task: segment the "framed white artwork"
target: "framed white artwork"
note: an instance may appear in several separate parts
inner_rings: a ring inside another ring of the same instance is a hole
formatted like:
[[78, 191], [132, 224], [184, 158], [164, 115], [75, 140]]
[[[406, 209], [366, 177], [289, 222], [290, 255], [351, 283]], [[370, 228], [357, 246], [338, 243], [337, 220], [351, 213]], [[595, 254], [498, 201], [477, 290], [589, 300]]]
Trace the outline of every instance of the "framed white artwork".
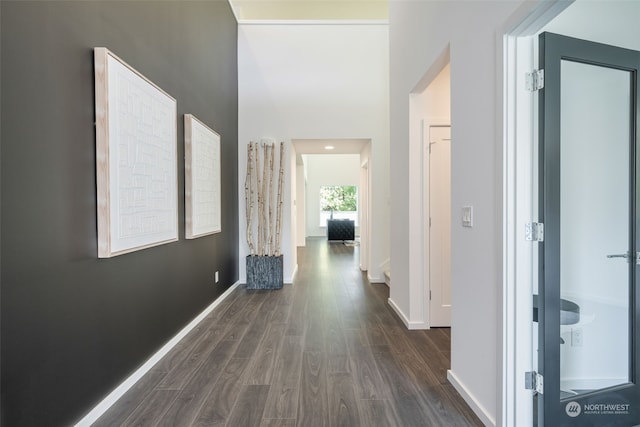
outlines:
[[106, 48], [98, 47], [94, 49], [95, 76], [96, 130], [97, 208], [98, 230], [98, 258], [107, 258], [179, 240], [178, 238], [177, 124], [177, 102], [173, 98]]
[[184, 114], [185, 149], [185, 238], [192, 239], [220, 232], [221, 228], [221, 181], [220, 146], [220, 136], [191, 114]]

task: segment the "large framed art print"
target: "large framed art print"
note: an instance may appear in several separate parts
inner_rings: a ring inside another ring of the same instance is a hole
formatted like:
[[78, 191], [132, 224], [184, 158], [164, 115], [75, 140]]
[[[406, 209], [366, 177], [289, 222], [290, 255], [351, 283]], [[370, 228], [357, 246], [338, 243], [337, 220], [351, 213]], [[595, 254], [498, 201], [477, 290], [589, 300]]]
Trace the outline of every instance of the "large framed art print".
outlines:
[[107, 258], [171, 242], [178, 240], [177, 120], [177, 101], [106, 48], [94, 48], [95, 75], [97, 208], [98, 232], [98, 258]]

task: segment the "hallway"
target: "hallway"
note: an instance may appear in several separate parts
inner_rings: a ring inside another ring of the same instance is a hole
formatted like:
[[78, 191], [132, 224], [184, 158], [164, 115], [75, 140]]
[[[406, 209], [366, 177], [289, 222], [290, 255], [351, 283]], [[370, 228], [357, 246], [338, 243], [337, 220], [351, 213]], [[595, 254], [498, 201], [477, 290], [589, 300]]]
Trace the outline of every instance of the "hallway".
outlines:
[[426, 331], [408, 331], [387, 305], [388, 289], [385, 285], [370, 285], [358, 267], [358, 247], [328, 242], [323, 238], [309, 238], [306, 247], [298, 248], [298, 270], [294, 285], [286, 285], [280, 291], [247, 291], [240, 286], [194, 330], [93, 425], [100, 426], [317, 426], [479, 426], [483, 425], [445, 378], [450, 361], [450, 329], [434, 329]]

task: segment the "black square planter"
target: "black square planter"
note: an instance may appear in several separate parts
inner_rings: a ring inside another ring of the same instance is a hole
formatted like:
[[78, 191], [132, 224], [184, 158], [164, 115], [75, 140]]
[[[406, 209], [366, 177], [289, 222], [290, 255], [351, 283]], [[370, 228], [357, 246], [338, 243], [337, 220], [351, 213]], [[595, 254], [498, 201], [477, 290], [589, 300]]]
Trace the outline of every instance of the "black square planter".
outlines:
[[246, 274], [247, 278], [246, 289], [281, 289], [283, 285], [283, 256], [266, 256], [250, 255], [246, 257]]

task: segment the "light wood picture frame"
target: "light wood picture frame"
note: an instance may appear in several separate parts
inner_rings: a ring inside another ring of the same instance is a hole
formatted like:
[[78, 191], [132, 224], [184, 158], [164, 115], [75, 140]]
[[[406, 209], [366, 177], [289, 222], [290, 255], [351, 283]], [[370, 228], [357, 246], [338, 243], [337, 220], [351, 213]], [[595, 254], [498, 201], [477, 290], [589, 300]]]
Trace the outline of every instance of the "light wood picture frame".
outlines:
[[220, 150], [220, 135], [208, 127], [194, 116], [190, 114], [184, 114], [185, 149], [185, 238], [192, 239], [221, 232], [221, 173]]
[[177, 101], [105, 47], [95, 47], [94, 52], [95, 77], [97, 205], [98, 233], [98, 258], [107, 258], [171, 242], [178, 241], [177, 118]]

